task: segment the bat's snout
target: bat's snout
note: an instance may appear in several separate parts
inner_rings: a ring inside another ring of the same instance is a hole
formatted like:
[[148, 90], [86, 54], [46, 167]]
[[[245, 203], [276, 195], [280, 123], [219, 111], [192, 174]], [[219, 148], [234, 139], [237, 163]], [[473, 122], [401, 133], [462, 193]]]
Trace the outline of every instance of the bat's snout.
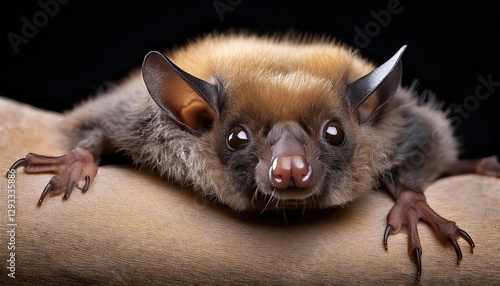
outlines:
[[314, 150], [311, 150], [310, 138], [300, 125], [293, 122], [288, 122], [275, 125], [268, 134], [271, 154], [270, 158], [261, 160], [257, 167], [257, 181], [259, 185], [259, 191], [266, 196], [270, 196], [275, 199], [282, 202], [284, 207], [289, 202], [293, 202], [295, 207], [299, 201], [309, 202], [308, 198], [320, 192], [322, 184], [321, 180], [323, 167], [315, 159]]
[[272, 185], [279, 189], [283, 189], [291, 187], [294, 188], [305, 188], [310, 187], [313, 181], [313, 170], [305, 157], [299, 154], [292, 155], [285, 155], [275, 158], [269, 170], [269, 177]]

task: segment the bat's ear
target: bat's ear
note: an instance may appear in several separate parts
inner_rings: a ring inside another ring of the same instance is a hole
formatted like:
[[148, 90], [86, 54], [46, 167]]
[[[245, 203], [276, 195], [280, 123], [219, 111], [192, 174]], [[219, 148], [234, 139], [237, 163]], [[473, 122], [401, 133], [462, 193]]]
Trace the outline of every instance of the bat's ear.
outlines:
[[406, 45], [399, 49], [399, 51], [383, 64], [368, 74], [359, 79], [354, 82], [347, 85], [345, 93], [346, 98], [354, 112], [358, 112], [360, 123], [372, 121], [376, 116], [385, 102], [394, 95], [401, 82], [402, 70], [401, 57], [406, 47]]
[[145, 84], [151, 96], [164, 112], [168, 116], [181, 125], [186, 127], [196, 133], [203, 132], [211, 124], [218, 113], [216, 108], [217, 96], [217, 87], [190, 74], [182, 70], [167, 58], [160, 53], [154, 51], [146, 54], [142, 67], [142, 73]]

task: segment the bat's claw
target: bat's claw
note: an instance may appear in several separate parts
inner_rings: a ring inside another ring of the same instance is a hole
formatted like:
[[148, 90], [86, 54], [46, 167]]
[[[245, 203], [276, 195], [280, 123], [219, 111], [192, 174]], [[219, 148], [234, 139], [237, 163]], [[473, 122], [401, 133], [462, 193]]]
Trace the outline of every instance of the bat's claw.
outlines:
[[20, 158], [22, 159], [18, 159], [16, 162], [15, 161], [12, 165], [8, 170], [6, 174], [7, 178], [10, 172], [8, 171], [14, 170], [22, 166], [23, 166], [26, 161], [26, 158]]
[[[68, 154], [58, 157], [43, 156], [31, 153], [24, 158], [18, 160], [13, 164], [9, 170], [23, 167], [25, 172], [33, 173], [44, 172], [55, 172], [59, 174], [54, 176], [45, 187], [38, 201], [39, 207], [47, 195], [54, 196], [64, 192], [63, 199], [68, 199], [75, 186], [84, 192], [87, 191], [91, 182], [96, 175], [98, 168], [95, 162], [94, 157], [90, 151], [84, 148], [76, 148]], [[82, 182], [83, 186], [78, 183]]]
[[421, 275], [422, 271], [421, 258], [422, 253], [420, 247], [419, 249], [418, 247], [414, 249], [413, 254], [413, 258], [417, 266], [416, 279], [419, 280], [420, 280]]
[[463, 256], [462, 257], [462, 252], [460, 247], [458, 244], [457, 239], [458, 237], [462, 237], [464, 239], [470, 244], [471, 254], [475, 245], [471, 237], [464, 230], [460, 229], [457, 230], [457, 235], [450, 235], [449, 238], [450, 243], [453, 247], [457, 255], [457, 263], [458, 265], [461, 261]]
[[416, 276], [419, 280], [422, 272], [421, 260], [422, 250], [420, 243], [417, 227], [417, 223], [421, 219], [425, 221], [434, 229], [440, 240], [444, 243], [449, 243], [454, 249], [457, 255], [457, 265], [462, 259], [462, 252], [457, 241], [460, 236], [469, 243], [472, 252], [475, 245], [471, 237], [463, 230], [457, 227], [455, 223], [445, 219], [437, 214], [426, 204], [426, 200], [423, 193], [415, 192], [406, 190], [401, 192], [394, 206], [389, 213], [388, 218], [388, 225], [385, 230], [383, 243], [387, 250], [387, 243], [389, 234], [398, 232], [403, 224], [408, 226], [408, 236], [409, 240], [408, 245], [408, 252], [411, 258], [415, 261], [417, 268]]
[[459, 236], [466, 240], [469, 244], [471, 248], [471, 253], [473, 253], [473, 250], [475, 246], [475, 244], [472, 239], [469, 235], [468, 233], [461, 229], [458, 229]]
[[393, 232], [394, 228], [391, 224], [388, 224], [385, 230], [384, 235], [384, 239], [383, 241], [384, 247], [387, 251], [388, 249], [388, 238], [389, 234]]

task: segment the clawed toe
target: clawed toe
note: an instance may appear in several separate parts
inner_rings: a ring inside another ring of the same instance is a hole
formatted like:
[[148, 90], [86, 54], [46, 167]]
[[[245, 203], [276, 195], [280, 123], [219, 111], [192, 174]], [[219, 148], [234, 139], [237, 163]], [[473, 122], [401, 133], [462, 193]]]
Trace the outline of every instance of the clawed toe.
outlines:
[[64, 178], [66, 174], [62, 174], [53, 177], [45, 187], [38, 201], [38, 206], [40, 206], [47, 195], [51, 196], [55, 196], [65, 191], [63, 198], [63, 200], [68, 199], [73, 189], [75, 182], [68, 178]]

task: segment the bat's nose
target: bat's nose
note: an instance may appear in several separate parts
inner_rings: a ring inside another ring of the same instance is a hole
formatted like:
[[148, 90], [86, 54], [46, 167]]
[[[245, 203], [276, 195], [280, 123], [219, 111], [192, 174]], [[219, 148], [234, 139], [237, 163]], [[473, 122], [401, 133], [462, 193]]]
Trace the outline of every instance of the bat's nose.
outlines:
[[275, 158], [269, 170], [269, 177], [273, 186], [279, 189], [283, 189], [291, 187], [304, 188], [309, 187], [312, 182], [312, 168], [303, 155], [283, 155]]

